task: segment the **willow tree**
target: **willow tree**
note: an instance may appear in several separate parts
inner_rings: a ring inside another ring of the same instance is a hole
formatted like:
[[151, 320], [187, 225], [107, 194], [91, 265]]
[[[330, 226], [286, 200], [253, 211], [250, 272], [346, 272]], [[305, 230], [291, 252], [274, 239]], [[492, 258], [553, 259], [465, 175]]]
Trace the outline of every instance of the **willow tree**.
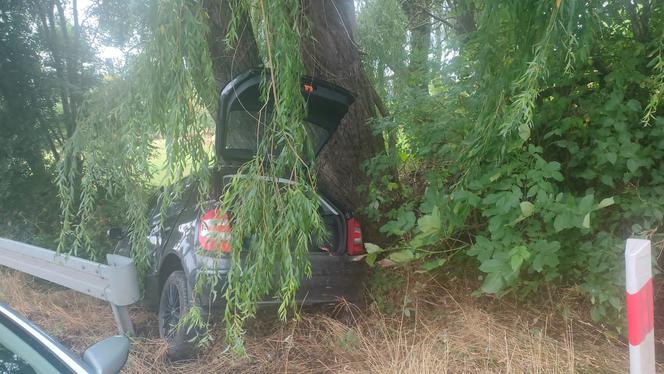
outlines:
[[[382, 141], [372, 133], [368, 120], [376, 115], [382, 104], [365, 75], [355, 35], [356, 31], [354, 4], [352, 0], [318, 1], [307, 0], [298, 5], [305, 16], [306, 28], [300, 36], [300, 55], [289, 57], [302, 59], [305, 74], [328, 80], [347, 89], [356, 95], [356, 101], [318, 159], [319, 175], [319, 187], [347, 210], [359, 209], [366, 202], [357, 189], [369, 182], [361, 167], [362, 162], [373, 156], [382, 149]], [[261, 58], [249, 14], [237, 14], [229, 1], [205, 1], [209, 24], [208, 45], [213, 65], [214, 76], [218, 88], [222, 88], [234, 75], [262, 64]], [[237, 32], [237, 43], [230, 49], [226, 43], [227, 31], [234, 18], [236, 23], [233, 27]], [[270, 6], [280, 6], [275, 3]]]
[[[274, 113], [270, 129], [262, 141], [257, 156], [241, 168], [244, 178], [236, 178], [219, 202], [233, 211], [232, 264], [225, 293], [227, 337], [240, 350], [244, 321], [255, 314], [256, 303], [274, 290], [281, 301], [280, 316], [284, 319], [301, 279], [310, 273], [307, 254], [310, 242], [324, 236], [316, 194], [319, 188], [337, 200], [346, 209], [360, 208], [365, 202], [357, 187], [367, 183], [361, 163], [382, 149], [383, 142], [372, 133], [368, 120], [375, 115], [380, 102], [364, 74], [354, 34], [355, 27], [353, 1], [343, 0], [321, 2], [293, 0], [268, 1], [264, 0], [212, 1], [166, 0], [143, 7], [145, 18], [131, 37], [140, 53], [130, 57], [126, 76], [114, 79], [87, 99], [81, 123], [65, 150], [58, 181], [64, 214], [60, 248], [87, 249], [94, 256], [100, 253], [91, 249], [89, 222], [95, 211], [95, 203], [101, 193], [122, 198], [126, 205], [133, 256], [141, 268], [150, 262], [146, 240], [148, 228], [146, 216], [148, 182], [153, 171], [149, 161], [154, 152], [152, 142], [157, 136], [165, 139], [167, 180], [179, 180], [189, 170], [197, 183], [200, 201], [208, 200], [212, 160], [206, 150], [204, 134], [214, 127], [218, 93], [235, 75], [260, 66], [264, 68], [263, 96], [274, 100]], [[300, 78], [304, 73], [332, 81], [354, 93], [355, 103], [317, 161], [318, 172], [309, 169], [313, 156], [308, 147], [304, 125], [304, 103], [300, 91]], [[166, 185], [161, 209], [181, 193], [181, 184]], [[267, 150], [272, 142], [287, 144], [276, 159], [266, 160]], [[296, 176], [293, 184], [264, 183], [265, 179], [284, 175]], [[187, 321], [201, 324], [200, 311], [194, 308]], [[127, 22], [133, 18], [122, 17], [123, 7], [109, 6]], [[250, 236], [257, 238], [246, 249], [242, 239]], [[80, 195], [73, 183], [80, 176]], [[244, 257], [241, 268], [239, 252], [242, 248]], [[198, 283], [217, 280], [201, 278]]]

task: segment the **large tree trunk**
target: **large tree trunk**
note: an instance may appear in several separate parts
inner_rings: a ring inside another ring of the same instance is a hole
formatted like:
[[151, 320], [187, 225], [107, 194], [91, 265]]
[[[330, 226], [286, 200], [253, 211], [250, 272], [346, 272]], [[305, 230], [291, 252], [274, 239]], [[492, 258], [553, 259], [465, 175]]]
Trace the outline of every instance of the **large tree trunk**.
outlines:
[[[356, 27], [353, 0], [322, 1], [312, 0], [303, 0], [303, 9], [309, 21], [311, 36], [303, 44], [302, 57], [308, 74], [331, 81], [347, 89], [355, 94], [355, 101], [336, 132], [318, 158], [318, 180], [321, 191], [335, 200], [346, 210], [357, 210], [367, 204], [366, 192], [359, 192], [359, 188], [368, 186], [369, 178], [362, 169], [362, 163], [384, 149], [384, 142], [381, 137], [374, 135], [369, 122], [376, 114], [381, 105], [380, 100], [367, 78], [363, 70], [360, 53], [354, 35]], [[370, 221], [364, 220], [365, 232], [370, 236], [376, 232], [370, 225]]]
[[[366, 205], [365, 193], [358, 192], [358, 187], [368, 185], [369, 177], [361, 170], [361, 163], [381, 151], [384, 146], [382, 139], [374, 135], [368, 122], [382, 106], [381, 102], [364, 73], [359, 52], [354, 38], [355, 24], [354, 5], [352, 0], [303, 0], [303, 10], [309, 21], [311, 33], [303, 43], [302, 57], [308, 74], [333, 82], [356, 94], [356, 99], [334, 136], [330, 140], [318, 159], [318, 179], [320, 189], [348, 211], [355, 210]], [[229, 49], [225, 43], [231, 12], [228, 1], [205, 0], [209, 18], [210, 35], [208, 41], [216, 81], [221, 89], [234, 76], [250, 68], [258, 66], [260, 61], [251, 25], [246, 16], [238, 29], [242, 31], [235, 49]], [[368, 220], [365, 220], [366, 232], [371, 233]]]
[[212, 60], [214, 77], [220, 91], [235, 76], [251, 68], [258, 67], [261, 62], [258, 53], [256, 42], [254, 38], [252, 26], [247, 15], [243, 15], [242, 20], [238, 26], [238, 40], [231, 49], [226, 42], [228, 30], [232, 15], [232, 11], [229, 0], [205, 0], [204, 5], [207, 11], [209, 17], [208, 22], [208, 26], [210, 30], [208, 38], [208, 46]]
[[431, 18], [428, 11], [430, 4], [430, 0], [407, 0], [402, 3], [402, 7], [408, 19], [410, 35], [409, 72], [408, 85], [414, 87], [419, 87], [428, 92], [429, 69], [428, 68], [428, 56], [430, 48], [431, 28]]

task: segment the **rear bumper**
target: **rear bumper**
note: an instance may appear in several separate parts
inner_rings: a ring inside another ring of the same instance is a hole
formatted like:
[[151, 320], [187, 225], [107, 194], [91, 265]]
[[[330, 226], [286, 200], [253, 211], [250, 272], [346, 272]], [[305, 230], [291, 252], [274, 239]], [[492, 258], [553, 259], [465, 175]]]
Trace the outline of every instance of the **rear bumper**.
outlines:
[[311, 261], [312, 277], [309, 279], [304, 279], [296, 296], [296, 301], [305, 304], [313, 304], [335, 302], [342, 299], [352, 302], [359, 302], [365, 292], [366, 282], [368, 272], [366, 263], [363, 258], [365, 256], [333, 256], [321, 253], [322, 254], [315, 253], [310, 256]]
[[[353, 303], [359, 303], [363, 301], [368, 273], [367, 265], [362, 256], [336, 256], [323, 253], [311, 253], [309, 258], [311, 262], [312, 277], [303, 279], [295, 298], [297, 303], [306, 305], [332, 303], [344, 300]], [[213, 306], [218, 306], [224, 302], [223, 295], [220, 291], [224, 287], [228, 267], [224, 268], [218, 267], [215, 271], [220, 278], [217, 291], [217, 299], [213, 301]], [[264, 305], [271, 305], [277, 304], [281, 302], [272, 296], [258, 303]], [[190, 275], [190, 288], [195, 284], [197, 272], [200, 268], [196, 271], [192, 271]], [[203, 291], [203, 295], [210, 295], [209, 289]], [[210, 304], [210, 300], [200, 300], [205, 304]], [[231, 265], [227, 261], [218, 264]]]

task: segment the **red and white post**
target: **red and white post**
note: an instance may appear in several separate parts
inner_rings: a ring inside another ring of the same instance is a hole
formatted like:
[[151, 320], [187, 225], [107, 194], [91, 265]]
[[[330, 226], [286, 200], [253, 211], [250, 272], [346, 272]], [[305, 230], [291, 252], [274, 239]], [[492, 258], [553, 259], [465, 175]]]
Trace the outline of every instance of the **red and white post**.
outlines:
[[626, 298], [630, 363], [630, 374], [655, 374], [654, 316], [653, 307], [653, 290], [651, 256], [651, 245], [649, 240], [635, 239], [628, 239], [626, 243], [625, 257], [626, 263]]

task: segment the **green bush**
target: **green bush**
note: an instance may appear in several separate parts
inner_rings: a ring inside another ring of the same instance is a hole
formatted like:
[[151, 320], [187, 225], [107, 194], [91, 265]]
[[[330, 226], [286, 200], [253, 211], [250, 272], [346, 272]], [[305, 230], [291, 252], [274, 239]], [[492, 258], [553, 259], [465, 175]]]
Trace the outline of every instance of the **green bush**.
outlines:
[[[631, 236], [654, 235], [664, 215], [664, 118], [646, 108], [652, 103], [651, 88], [657, 76], [658, 49], [636, 42], [622, 30], [614, 30], [595, 44], [592, 55], [569, 69], [564, 58], [548, 63], [548, 70], [558, 73], [534, 79], [539, 82], [531, 101], [522, 104], [523, 96], [515, 95], [494, 114], [486, 115], [486, 99], [491, 93], [480, 94], [476, 80], [462, 73], [477, 56], [470, 53], [455, 57], [437, 79], [431, 82], [428, 92], [405, 89], [389, 99], [393, 115], [376, 122], [376, 131], [397, 137], [395, 148], [367, 163], [367, 172], [374, 176], [369, 192], [372, 202], [366, 210], [367, 215], [388, 219], [381, 229], [386, 236], [398, 239], [399, 244], [387, 249], [369, 245], [369, 263], [382, 256], [395, 263], [416, 263], [420, 270], [428, 271], [441, 267], [454, 255], [473, 258], [483, 278], [480, 292], [501, 296], [510, 293], [523, 298], [550, 284], [578, 287], [592, 302], [592, 319], [622, 326], [623, 317], [624, 267], [623, 262], [624, 240]], [[531, 116], [532, 126], [520, 127], [517, 135], [505, 130], [516, 116]], [[383, 172], [395, 165], [399, 172], [397, 178]], [[643, 124], [644, 112], [650, 117], [650, 124]], [[518, 80], [516, 88], [529, 86]], [[519, 111], [530, 107], [528, 114]]]

